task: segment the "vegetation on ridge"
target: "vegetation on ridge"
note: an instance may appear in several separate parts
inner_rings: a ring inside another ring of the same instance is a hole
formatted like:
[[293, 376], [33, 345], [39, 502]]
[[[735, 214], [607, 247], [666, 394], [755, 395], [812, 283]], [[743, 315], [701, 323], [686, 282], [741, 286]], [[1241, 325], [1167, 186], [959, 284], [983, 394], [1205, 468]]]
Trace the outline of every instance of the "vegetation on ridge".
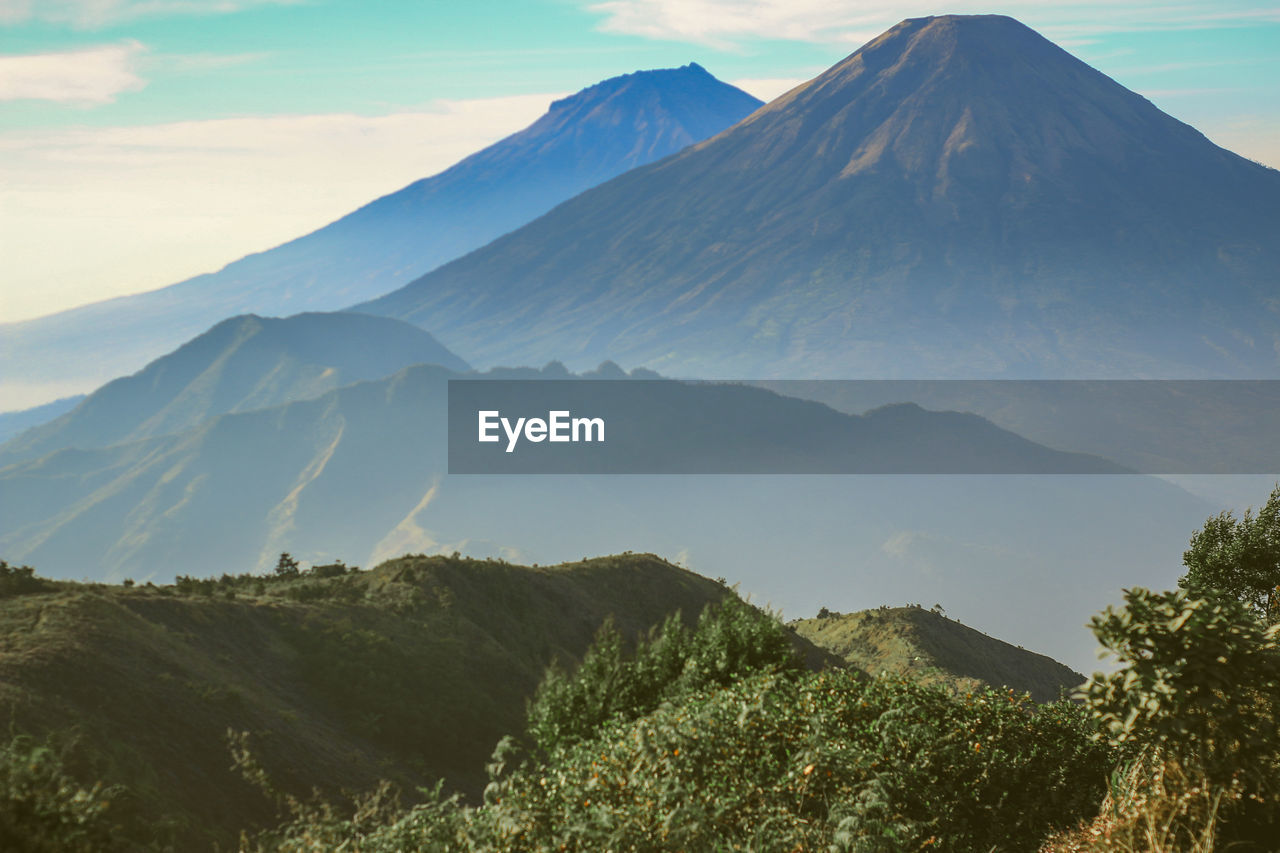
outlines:
[[[482, 797], [470, 803], [440, 784], [420, 786], [414, 803], [391, 781], [364, 785], [365, 795], [307, 794], [280, 773], [280, 732], [238, 728], [219, 739], [225, 765], [228, 747], [243, 789], [284, 815], [275, 828], [248, 828], [239, 841], [245, 853], [334, 849], [371, 852], [414, 850], [753, 850], [1152, 851], [1268, 851], [1280, 831], [1280, 625], [1269, 625], [1266, 591], [1280, 583], [1280, 488], [1258, 514], [1212, 519], [1191, 540], [1183, 589], [1164, 592], [1135, 589], [1093, 620], [1093, 631], [1120, 664], [1116, 672], [1095, 675], [1073, 702], [1038, 704], [1011, 691], [964, 690], [839, 669], [811, 672], [797, 658], [796, 640], [775, 617], [653, 557], [629, 555], [543, 571], [446, 558], [405, 558], [365, 574], [336, 566], [307, 572], [283, 554], [274, 577], [185, 582], [190, 592], [119, 589], [96, 595], [244, 605], [240, 596], [273, 598], [286, 611], [318, 613], [316, 602], [346, 608], [381, 598], [383, 609], [420, 618], [449, 596], [423, 596], [447, 576], [458, 626], [479, 607], [504, 610], [496, 622], [519, 634], [515, 655], [539, 658], [526, 645], [554, 630], [572, 610], [534, 602], [556, 575], [575, 576], [571, 589], [618, 603], [671, 583], [714, 588], [695, 623], [673, 616], [628, 647], [629, 626], [604, 625], [576, 668], [552, 667], [490, 757]], [[147, 848], [130, 813], [158, 791], [144, 785], [127, 792], [64, 768], [53, 746], [19, 736], [0, 754], [0, 839], [18, 839], [17, 850]], [[320, 691], [347, 688], [393, 707], [402, 703], [391, 683], [365, 681], [359, 667], [410, 674], [413, 663], [381, 645], [361, 659], [361, 644], [345, 637], [322, 652], [326, 661], [348, 661]], [[3, 565], [4, 608], [49, 607], [58, 596], [86, 594]], [[457, 731], [451, 721], [387, 717], [391, 738]], [[510, 587], [520, 571], [541, 579], [516, 595]], [[1232, 554], [1252, 554], [1249, 571], [1228, 569]], [[242, 695], [228, 707], [254, 707], [257, 697]], [[18, 645], [12, 632], [4, 638], [6, 655]], [[536, 622], [529, 634], [515, 611]], [[454, 632], [477, 646], [480, 635]], [[58, 617], [41, 611], [34, 625]]]
[[43, 580], [19, 567], [0, 576], [22, 593], [0, 596], [0, 711], [15, 730], [48, 744], [81, 787], [127, 785], [129, 807], [118, 820], [131, 845], [171, 844], [181, 851], [233, 846], [239, 831], [277, 823], [275, 804], [232, 770], [225, 730], [250, 731], [256, 758], [280, 791], [305, 800], [317, 786], [325, 799], [342, 800], [345, 791], [371, 790], [384, 778], [408, 793], [444, 778], [448, 788], [478, 799], [485, 782], [484, 761], [501, 735], [520, 727], [524, 706], [551, 660], [577, 661], [608, 615], [629, 638], [642, 633], [678, 609], [694, 617], [706, 603], [731, 594], [723, 586], [649, 555], [628, 554], [545, 568], [444, 556], [407, 556], [365, 572], [336, 564], [293, 572], [288, 558], [272, 574], [180, 579], [174, 586], [86, 584]]
[[919, 683], [949, 687], [961, 693], [1006, 688], [1028, 693], [1035, 701], [1048, 702], [1067, 696], [1085, 681], [1085, 677], [1051, 658], [1005, 643], [947, 618], [938, 606], [931, 611], [917, 605], [898, 608], [885, 607], [848, 614], [834, 613], [823, 609], [816, 618], [796, 620], [790, 623], [799, 635], [832, 652], [849, 665], [869, 673], [901, 676]]

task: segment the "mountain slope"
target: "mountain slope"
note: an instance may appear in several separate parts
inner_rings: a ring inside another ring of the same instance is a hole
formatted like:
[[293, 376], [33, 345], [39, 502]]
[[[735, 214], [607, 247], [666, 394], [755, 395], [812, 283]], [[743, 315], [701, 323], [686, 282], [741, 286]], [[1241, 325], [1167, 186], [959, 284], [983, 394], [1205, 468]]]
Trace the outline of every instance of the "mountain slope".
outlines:
[[[207, 574], [232, 565], [244, 570], [269, 568], [281, 550], [323, 561], [399, 553], [422, 544], [422, 539], [399, 542], [397, 531], [412, 531], [431, 542], [412, 520], [421, 509], [432, 517], [440, 479], [451, 468], [447, 452], [448, 383], [460, 375], [439, 366], [417, 365], [384, 379], [345, 386], [316, 398], [210, 418], [187, 430], [94, 449], [66, 449], [0, 467], [0, 554], [37, 565], [53, 577], [89, 571], [96, 577], [168, 578], [177, 570]], [[647, 382], [629, 396], [623, 382], [610, 386], [626, 404], [627, 428], [644, 436], [671, 436], [652, 450], [667, 451], [677, 466], [662, 468], [663, 454], [636, 473], [696, 471], [701, 460], [716, 459], [723, 472], [789, 473], [787, 468], [750, 467], [755, 460], [792, 459], [793, 471], [950, 472], [958, 472], [999, 472], [1042, 460], [1067, 467], [1049, 470], [1104, 474], [1122, 471], [1101, 459], [1058, 454], [971, 416], [898, 405], [858, 417], [747, 386]], [[713, 411], [728, 413], [727, 421], [744, 425], [736, 435], [716, 429], [679, 431], [690, 411], [709, 418]], [[489, 379], [559, 376], [527, 370], [490, 372]], [[489, 514], [482, 512], [467, 525], [474, 527]], [[508, 523], [488, 526], [500, 535]], [[571, 490], [565, 495], [574, 503], [582, 499]], [[507, 480], [512, 496], [523, 490]]]
[[1001, 641], [921, 607], [883, 608], [847, 614], [830, 614], [790, 622], [790, 626], [800, 635], [857, 669], [873, 674], [886, 672], [926, 683], [947, 685], [960, 690], [1010, 688], [1018, 692], [1027, 692], [1038, 702], [1054, 701], [1084, 683], [1085, 677], [1050, 658]]
[[447, 343], [477, 363], [540, 362], [552, 354], [575, 365], [611, 358], [677, 375], [806, 377], [835, 376], [1270, 375], [1276, 371], [1280, 320], [1273, 296], [1280, 263], [1280, 173], [1231, 154], [1009, 17], [947, 16], [904, 21], [840, 63], [711, 140], [589, 191], [530, 224], [359, 309], [432, 325]]
[[447, 170], [374, 201], [322, 229], [268, 251], [243, 258], [218, 271], [145, 294], [114, 299], [27, 322], [0, 325], [0, 383], [80, 380], [86, 385], [126, 373], [226, 317], [246, 313], [281, 315], [303, 311], [334, 310], [382, 294], [527, 222], [583, 190], [637, 166], [657, 160], [723, 130], [758, 107], [761, 102], [692, 64], [680, 68], [638, 72], [609, 79], [552, 104], [548, 112], [531, 126], [467, 158]]
[[[47, 592], [0, 599], [0, 708], [13, 731], [75, 739], [87, 773], [129, 786], [139, 822], [163, 837], [166, 821], [176, 821], [175, 850], [232, 849], [238, 830], [275, 823], [275, 806], [234, 772], [226, 732], [249, 732], [249, 745], [278, 786], [303, 798], [316, 786], [332, 800], [390, 778], [408, 791], [437, 779], [477, 800], [485, 780], [484, 765], [499, 737], [522, 728], [524, 705], [554, 658], [567, 665], [579, 660], [607, 616], [629, 640], [679, 610], [691, 624], [707, 604], [732, 594], [722, 586], [652, 556], [637, 553], [540, 568], [466, 559], [405, 557], [367, 571], [320, 579], [251, 579], [174, 587], [95, 587], [65, 583]], [[797, 647], [821, 657], [807, 642], [797, 639]]]
[[468, 369], [466, 363], [440, 345], [429, 333], [403, 322], [351, 313], [309, 313], [278, 320], [251, 315], [227, 319], [133, 375], [109, 382], [67, 413], [0, 446], [0, 467], [18, 460], [35, 458], [65, 447], [89, 449], [192, 429], [206, 419], [225, 413], [263, 408], [318, 396], [343, 385], [362, 380], [382, 378], [412, 364], [437, 364], [460, 372]]
[[[0, 558], [31, 563], [50, 576], [160, 582], [176, 575], [270, 570], [282, 550], [317, 564], [343, 559], [369, 566], [406, 553], [464, 554], [550, 564], [594, 553], [655, 552], [723, 578], [790, 614], [812, 613], [835, 596], [867, 608], [883, 601], [936, 599], [966, 621], [1080, 667], [1091, 666], [1095, 644], [1082, 624], [1128, 585], [1164, 588], [1176, 582], [1187, 535], [1217, 509], [1161, 481], [1135, 476], [790, 476], [779, 474], [724, 476], [450, 476], [446, 449], [448, 381], [459, 376], [445, 368], [417, 365], [388, 378], [345, 386], [318, 398], [212, 418], [193, 430], [90, 450], [65, 450], [0, 468]], [[874, 445], [888, 435], [907, 448], [914, 435], [933, 460], [964, 456], [964, 443], [943, 441], [951, 424], [971, 418], [906, 406], [845, 423]], [[758, 425], [792, 423], [797, 435], [839, 440], [847, 432], [807, 429], [839, 419], [829, 409], [747, 388], [755, 402], [740, 409]], [[486, 373], [492, 379], [566, 376], [553, 368]], [[775, 443], [746, 441], [735, 449], [741, 454], [777, 454]], [[966, 433], [970, 440], [1009, 435], [987, 426]], [[1022, 456], [1028, 445], [1014, 435], [1006, 449]], [[978, 448], [991, 460], [1000, 444]], [[716, 443], [714, 431], [695, 439]]]
[[71, 410], [83, 400], [86, 395], [77, 395], [70, 397], [62, 398], [49, 403], [21, 410], [0, 413], [0, 444], [1, 444], [33, 427], [44, 424]]

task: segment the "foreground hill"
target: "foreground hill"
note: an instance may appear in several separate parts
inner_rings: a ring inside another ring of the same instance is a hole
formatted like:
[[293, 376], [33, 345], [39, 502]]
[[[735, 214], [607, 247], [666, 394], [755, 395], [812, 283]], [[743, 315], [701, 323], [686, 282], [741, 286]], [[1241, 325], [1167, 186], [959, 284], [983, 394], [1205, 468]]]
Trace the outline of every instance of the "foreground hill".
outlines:
[[275, 782], [300, 797], [316, 786], [332, 798], [344, 790], [368, 790], [383, 777], [408, 789], [444, 777], [447, 788], [478, 796], [486, 761], [501, 734], [520, 730], [526, 701], [554, 658], [568, 664], [578, 660], [607, 616], [612, 618], [624, 637], [633, 638], [678, 610], [690, 621], [708, 604], [731, 594], [725, 587], [649, 555], [625, 555], [541, 568], [465, 559], [405, 557], [361, 573], [330, 565], [332, 577], [246, 578], [127, 588], [58, 583], [41, 592], [0, 598], [0, 708], [12, 731], [51, 737], [58, 746], [75, 741], [70, 753], [81, 774], [127, 785], [139, 825], [176, 836], [177, 850], [207, 849], [214, 840], [227, 849], [239, 829], [274, 822], [273, 806], [232, 770], [227, 730], [250, 732], [250, 745]]
[[680, 68], [643, 71], [606, 80], [558, 101], [535, 123], [445, 170], [374, 201], [319, 230], [275, 248], [231, 263], [221, 270], [148, 293], [101, 302], [35, 320], [0, 325], [0, 398], [6, 383], [79, 382], [86, 388], [132, 370], [226, 317], [247, 313], [275, 315], [334, 310], [380, 295], [527, 222], [579, 192], [637, 166], [650, 163], [715, 134], [754, 111], [762, 102], [691, 64]]
[[1280, 256], [1280, 173], [1230, 153], [1011, 18], [999, 16], [947, 16], [906, 20], [813, 80], [789, 92], [715, 138], [584, 193], [529, 224], [361, 309], [424, 324], [474, 363], [539, 363], [555, 356], [575, 366], [608, 358], [647, 365], [670, 375], [711, 377], [1270, 376], [1276, 372], [1280, 321], [1272, 297]]
[[961, 691], [1008, 688], [1029, 694], [1038, 702], [1051, 702], [1083, 684], [1086, 678], [1053, 659], [1004, 642], [921, 607], [883, 608], [848, 614], [824, 614], [816, 618], [796, 620], [789, 624], [797, 633], [860, 671], [905, 676], [918, 683], [946, 685]]
[[308, 313], [282, 319], [249, 315], [227, 319], [135, 374], [107, 383], [65, 415], [29, 430], [0, 447], [0, 466], [21, 459], [35, 458], [62, 448], [90, 449], [187, 430], [223, 413], [253, 410], [311, 398], [357, 381], [386, 377], [412, 364], [437, 364], [456, 371], [467, 371], [468, 365], [437, 342], [429, 333], [406, 323], [351, 313]]

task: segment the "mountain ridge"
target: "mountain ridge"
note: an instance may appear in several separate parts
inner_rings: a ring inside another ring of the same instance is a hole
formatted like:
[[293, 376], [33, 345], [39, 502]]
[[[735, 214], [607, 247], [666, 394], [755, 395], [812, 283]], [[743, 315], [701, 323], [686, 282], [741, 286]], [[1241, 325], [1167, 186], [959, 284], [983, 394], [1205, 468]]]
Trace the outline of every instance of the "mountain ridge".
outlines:
[[713, 77], [698, 65], [642, 71], [598, 83], [556, 103], [556, 107], [529, 126], [441, 171], [379, 198], [313, 232], [227, 264], [222, 269], [143, 294], [119, 297], [28, 321], [0, 325], [0, 350], [7, 354], [0, 368], [0, 393], [7, 382], [56, 382], [64, 390], [72, 378], [86, 385], [138, 369], [149, 360], [228, 316], [250, 313], [274, 315], [333, 310], [377, 296], [540, 215], [580, 191], [638, 165], [651, 162], [734, 123], [760, 105], [761, 101]]
[[[0, 553], [39, 564], [54, 577], [92, 565], [98, 578], [166, 579], [178, 564], [201, 573], [226, 564], [264, 571], [282, 550], [320, 561], [342, 555], [364, 562], [393, 555], [389, 551], [440, 549], [461, 537], [456, 517], [449, 526], [440, 515], [440, 487], [449, 467], [448, 384], [462, 375], [438, 365], [411, 365], [388, 377], [346, 385], [311, 398], [209, 417], [181, 431], [93, 448], [66, 446], [36, 458], [20, 458], [0, 468]], [[662, 473], [661, 460], [728, 459], [746, 472], [771, 472], [745, 466], [769, 453], [795, 459], [799, 473], [821, 473], [846, 460], [871, 473], [973, 471], [1019, 470], [1020, 459], [1059, 461], [1056, 470], [1115, 474], [1124, 470], [1102, 459], [1054, 452], [969, 414], [927, 411], [912, 405], [888, 407], [863, 417], [838, 413], [826, 406], [747, 386], [670, 383], [669, 393], [655, 395], [667, 382], [646, 382], [630, 395], [622, 382], [614, 389], [640, 434], [670, 434], [670, 447], [647, 447], [660, 455], [650, 471]], [[686, 413], [710, 407], [733, 416], [725, 420], [748, 425], [728, 437], [717, 428], [679, 432]], [[471, 379], [562, 379], [563, 367], [551, 365], [542, 370], [495, 370]], [[453, 479], [449, 488], [470, 491], [463, 477]], [[578, 501], [572, 488], [563, 497]]]
[[[232, 849], [239, 831], [278, 822], [277, 806], [234, 770], [228, 732], [248, 732], [250, 748], [283, 790], [304, 799], [317, 789], [332, 797], [390, 780], [409, 791], [442, 779], [447, 788], [478, 800], [486, 778], [484, 766], [500, 736], [521, 729], [526, 701], [554, 659], [567, 666], [579, 660], [607, 617], [629, 643], [678, 610], [691, 625], [705, 606], [733, 594], [721, 585], [651, 555], [630, 553], [544, 568], [448, 557], [405, 556], [365, 572], [336, 563], [295, 577], [182, 578], [176, 586], [60, 584], [0, 600], [0, 705], [16, 731], [66, 747], [70, 740], [82, 768], [110, 784], [123, 782], [138, 813], [129, 816], [174, 849]], [[798, 638], [795, 646], [817, 660], [825, 655]]]
[[357, 310], [439, 323], [443, 340], [483, 364], [543, 361], [551, 352], [575, 366], [606, 358], [646, 364], [671, 376], [740, 377], [1242, 376], [1276, 371], [1280, 324], [1270, 293], [1280, 258], [1269, 237], [1280, 227], [1280, 173], [1231, 154], [1011, 18], [949, 16], [904, 21], [830, 69], [709, 140], [583, 193], [539, 219]]
[[1085, 683], [1086, 677], [1053, 659], [1009, 644], [948, 618], [938, 609], [927, 611], [918, 606], [901, 607], [883, 607], [846, 614], [822, 612], [815, 618], [794, 620], [788, 623], [799, 635], [836, 656], [851, 667], [872, 674], [887, 673], [927, 684], [942, 684], [960, 692], [988, 689], [1009, 689], [1030, 694], [1037, 702], [1053, 702]]
[[413, 364], [429, 363], [464, 372], [470, 367], [421, 328], [398, 321], [351, 313], [305, 313], [282, 319], [245, 315], [224, 320], [131, 376], [110, 381], [62, 416], [28, 430], [0, 445], [0, 467], [66, 447], [89, 449], [179, 432], [217, 415], [267, 407], [318, 396], [352, 382], [382, 378]]

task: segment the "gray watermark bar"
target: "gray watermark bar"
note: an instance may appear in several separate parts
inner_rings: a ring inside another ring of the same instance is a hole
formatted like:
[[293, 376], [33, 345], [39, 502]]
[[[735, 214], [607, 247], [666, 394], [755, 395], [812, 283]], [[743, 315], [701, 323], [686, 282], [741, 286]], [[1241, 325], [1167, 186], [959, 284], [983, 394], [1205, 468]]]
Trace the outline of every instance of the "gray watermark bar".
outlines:
[[1280, 380], [767, 380], [714, 382], [637, 379], [599, 380], [466, 380], [449, 380], [448, 399], [449, 472], [453, 474], [1270, 474], [1280, 471]]

